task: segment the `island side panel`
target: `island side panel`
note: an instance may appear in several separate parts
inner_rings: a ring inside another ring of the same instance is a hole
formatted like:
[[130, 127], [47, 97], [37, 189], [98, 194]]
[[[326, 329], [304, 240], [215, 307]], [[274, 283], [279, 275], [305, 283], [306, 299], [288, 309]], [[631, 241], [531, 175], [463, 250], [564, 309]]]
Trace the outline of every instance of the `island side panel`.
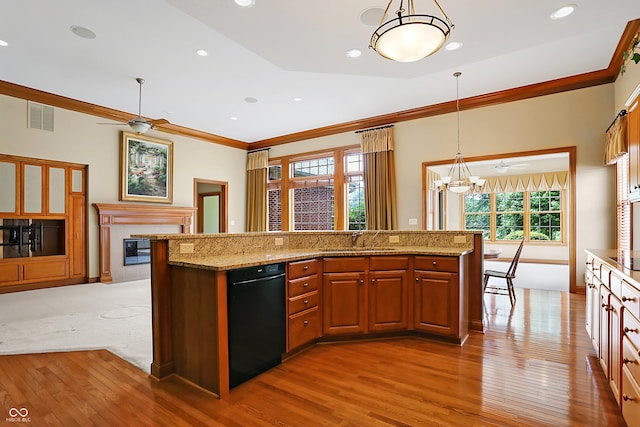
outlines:
[[151, 240], [151, 290], [152, 314], [153, 359], [151, 366], [151, 376], [161, 380], [175, 372], [173, 361], [171, 325], [172, 320], [171, 303], [171, 284], [169, 275], [168, 256], [168, 242], [164, 240]]
[[[228, 366], [226, 352], [227, 347], [226, 316], [226, 280], [219, 280], [217, 272], [211, 270], [172, 266], [170, 272], [172, 287], [171, 293], [173, 318], [171, 328], [173, 339], [173, 348], [175, 371], [181, 377], [221, 397], [228, 393]], [[224, 317], [221, 312], [220, 307], [224, 308]]]
[[474, 234], [474, 251], [469, 254], [468, 270], [469, 302], [469, 321], [471, 330], [484, 333], [485, 328], [483, 320], [484, 306], [482, 283], [484, 269], [483, 256], [484, 252], [483, 245], [484, 243], [482, 234]]

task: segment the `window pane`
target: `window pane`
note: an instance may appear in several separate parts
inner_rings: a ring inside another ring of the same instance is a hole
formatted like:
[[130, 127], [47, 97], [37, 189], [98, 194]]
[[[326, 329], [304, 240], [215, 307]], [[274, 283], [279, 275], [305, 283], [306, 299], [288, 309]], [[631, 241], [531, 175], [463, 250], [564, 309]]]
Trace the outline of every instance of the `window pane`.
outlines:
[[280, 180], [282, 177], [282, 170], [281, 165], [270, 165], [268, 169], [268, 179], [269, 181]]
[[334, 174], [334, 157], [326, 157], [322, 158], [305, 160], [296, 162], [292, 164], [292, 177], [304, 177], [327, 176]]
[[491, 217], [489, 213], [484, 214], [469, 214], [465, 215], [465, 230], [483, 230], [483, 240], [490, 240], [490, 233]]
[[318, 186], [316, 187], [298, 188], [294, 190], [293, 205], [294, 219], [293, 230], [334, 230], [334, 186]]
[[346, 173], [348, 174], [352, 173], [363, 172], [364, 168], [363, 167], [363, 158], [361, 153], [350, 153], [345, 155], [345, 165]]
[[550, 240], [561, 241], [562, 239], [560, 206], [561, 207], [560, 191], [541, 191], [539, 192], [530, 192], [530, 219], [529, 240]]
[[348, 230], [365, 230], [366, 228], [364, 197], [364, 184], [362, 176], [353, 176], [349, 178], [347, 195], [348, 201]]
[[510, 213], [506, 214], [496, 214], [496, 240], [518, 240], [523, 238], [524, 234], [524, 214], [520, 213]]
[[496, 208], [497, 212], [520, 212], [524, 211], [524, 192], [511, 192], [509, 193], [496, 193]]
[[482, 212], [490, 212], [491, 208], [491, 201], [490, 194], [474, 194], [470, 195], [465, 195], [465, 212], [469, 213]]
[[268, 231], [282, 231], [282, 194], [280, 189], [275, 190], [268, 190]]

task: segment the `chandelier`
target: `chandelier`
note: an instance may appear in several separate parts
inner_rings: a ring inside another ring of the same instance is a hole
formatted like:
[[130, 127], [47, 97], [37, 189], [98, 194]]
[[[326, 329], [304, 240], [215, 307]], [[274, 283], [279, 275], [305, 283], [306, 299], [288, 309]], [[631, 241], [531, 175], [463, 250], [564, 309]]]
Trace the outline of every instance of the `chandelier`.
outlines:
[[458, 83], [461, 72], [456, 72], [453, 74], [456, 78], [456, 105], [457, 127], [457, 152], [455, 156], [454, 162], [449, 171], [448, 175], [434, 182], [436, 189], [443, 188], [455, 193], [461, 194], [469, 192], [478, 192], [486, 181], [478, 176], [472, 175], [462, 156], [460, 148], [460, 130], [459, 85]]
[[413, 0], [407, 0], [407, 9], [404, 8], [404, 0], [400, 0], [400, 5], [396, 12], [397, 17], [384, 22], [393, 0], [390, 0], [378, 27], [371, 36], [370, 47], [385, 58], [401, 62], [413, 62], [428, 56], [439, 50], [448, 38], [451, 30], [454, 26], [436, 0], [434, 2], [444, 17], [444, 20], [435, 16], [415, 13]]

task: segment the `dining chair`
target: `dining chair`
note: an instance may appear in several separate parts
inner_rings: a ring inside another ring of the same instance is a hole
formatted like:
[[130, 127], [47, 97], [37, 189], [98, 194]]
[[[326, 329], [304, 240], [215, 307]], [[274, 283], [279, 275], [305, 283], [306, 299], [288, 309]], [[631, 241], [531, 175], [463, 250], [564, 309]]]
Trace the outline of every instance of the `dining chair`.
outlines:
[[[516, 297], [512, 281], [516, 276], [516, 271], [524, 243], [524, 238], [520, 244], [515, 254], [507, 271], [491, 270], [484, 270], [483, 292], [485, 293], [499, 295], [508, 295], [512, 306], [516, 302]], [[489, 279], [492, 277], [505, 280], [505, 286], [489, 285]]]

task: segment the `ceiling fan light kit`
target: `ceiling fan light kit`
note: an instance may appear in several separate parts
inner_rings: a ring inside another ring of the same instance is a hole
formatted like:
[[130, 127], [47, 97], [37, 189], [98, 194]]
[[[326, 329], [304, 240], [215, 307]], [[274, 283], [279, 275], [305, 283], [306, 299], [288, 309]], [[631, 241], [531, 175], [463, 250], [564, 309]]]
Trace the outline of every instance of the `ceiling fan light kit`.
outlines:
[[381, 21], [381, 25], [371, 35], [370, 47], [385, 58], [400, 62], [413, 62], [431, 55], [439, 50], [447, 40], [454, 26], [436, 0], [433, 0], [445, 19], [431, 15], [421, 14], [415, 14], [414, 0], [407, 0], [407, 9], [404, 8], [404, 0], [400, 0], [399, 6], [395, 13], [397, 17], [385, 21], [393, 0], [390, 0]]

